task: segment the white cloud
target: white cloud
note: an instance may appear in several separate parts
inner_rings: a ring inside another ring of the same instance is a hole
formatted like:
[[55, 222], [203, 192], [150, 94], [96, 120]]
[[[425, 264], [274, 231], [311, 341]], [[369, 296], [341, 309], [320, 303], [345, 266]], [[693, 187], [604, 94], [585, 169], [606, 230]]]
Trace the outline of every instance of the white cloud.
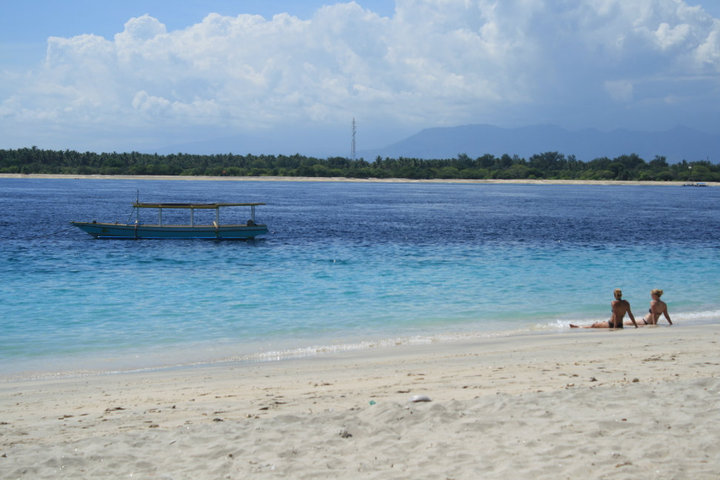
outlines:
[[695, 60], [702, 65], [706, 65], [711, 68], [716, 72], [720, 71], [720, 25], [716, 22], [715, 27], [700, 44], [695, 50]]
[[[690, 7], [680, 0], [583, 0], [557, 3], [540, 0], [397, 0], [394, 17], [382, 17], [352, 2], [325, 6], [307, 21], [283, 13], [268, 19], [250, 14], [231, 17], [210, 13], [201, 22], [181, 30], [168, 30], [161, 20], [145, 15], [128, 20], [122, 31], [109, 40], [93, 35], [49, 39], [45, 64], [27, 76], [8, 77], [0, 89], [0, 127], [20, 123], [33, 135], [41, 135], [44, 121], [62, 127], [63, 135], [78, 135], [100, 124], [115, 134], [107, 142], [122, 138], [123, 130], [167, 131], [215, 125], [217, 131], [254, 131], [295, 124], [314, 125], [319, 129], [346, 123], [355, 115], [367, 129], [418, 128], [476, 122], [504, 124], [572, 122], [584, 128], [600, 118], [612, 118], [628, 107], [633, 112], [623, 120], [656, 119], [660, 103], [671, 121], [689, 95], [711, 115], [720, 114], [712, 96], [720, 85], [708, 78], [720, 71], [720, 23], [698, 7]], [[707, 94], [707, 103], [697, 100]], [[704, 90], [698, 91], [698, 77]]]
[[628, 81], [613, 81], [607, 80], [604, 85], [608, 93], [614, 100], [622, 102], [627, 102], [632, 100], [633, 96], [633, 84]]
[[655, 32], [656, 40], [661, 49], [665, 50], [674, 46], [681, 45], [687, 38], [690, 32], [690, 26], [686, 24], [683, 24], [672, 27], [667, 23], [662, 22]]
[[142, 90], [137, 92], [132, 101], [132, 107], [137, 110], [144, 112], [155, 113], [165, 112], [171, 104], [171, 102], [164, 98], [149, 95], [146, 91]]

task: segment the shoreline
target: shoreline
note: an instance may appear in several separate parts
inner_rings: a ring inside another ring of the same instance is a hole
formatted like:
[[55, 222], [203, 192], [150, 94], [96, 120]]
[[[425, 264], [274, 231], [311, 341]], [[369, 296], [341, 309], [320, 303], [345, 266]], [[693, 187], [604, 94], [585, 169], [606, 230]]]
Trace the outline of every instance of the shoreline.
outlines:
[[[244, 342], [237, 340], [219, 342], [215, 339], [187, 340], [162, 346], [153, 344], [137, 345], [123, 349], [102, 348], [65, 354], [51, 351], [42, 356], [6, 357], [0, 372], [0, 383], [36, 379], [66, 378], [168, 371], [231, 365], [237, 367], [309, 360], [322, 361], [333, 356], [352, 355], [390, 355], [397, 350], [432, 346], [451, 349], [458, 345], [553, 335], [562, 335], [598, 330], [569, 328], [570, 323], [586, 326], [607, 319], [605, 315], [590, 316], [578, 313], [538, 321], [535, 317], [520, 322], [486, 325], [485, 330], [456, 324], [428, 327], [422, 331], [388, 332], [377, 330], [361, 335], [353, 335], [340, 338], [336, 335], [299, 339], [281, 337], [270, 343]], [[674, 325], [683, 328], [700, 328], [717, 322], [718, 310], [711, 308], [702, 310], [673, 310]], [[660, 325], [650, 327], [656, 329], [674, 328], [661, 319]], [[632, 326], [624, 328], [635, 330]]]
[[[256, 345], [232, 342], [220, 344], [213, 340], [166, 345], [158, 352], [158, 346], [133, 347], [129, 350], [108, 350], [79, 352], [69, 355], [59, 355], [49, 354], [42, 358], [5, 359], [6, 365], [14, 365], [0, 370], [0, 384], [21, 381], [120, 375], [148, 372], [177, 371], [228, 366], [239, 368], [256, 365], [277, 364], [285, 362], [321, 361], [338, 356], [387, 356], [404, 349], [429, 347], [452, 349], [456, 346], [477, 343], [485, 343], [541, 336], [574, 334], [579, 331], [569, 327], [572, 320], [563, 321], [557, 320], [546, 324], [529, 323], [503, 329], [482, 331], [457, 329], [433, 331], [421, 336], [417, 334], [361, 337], [335, 342], [335, 336], [312, 343], [283, 342], [270, 349], [255, 349]], [[684, 327], [694, 328], [713, 324], [707, 315], [693, 319], [687, 318], [681, 313], [674, 318]], [[602, 321], [604, 317], [578, 322], [582, 326]], [[662, 329], [671, 327], [664, 322], [653, 328]]]
[[[0, 174], [0, 179], [59, 179], [82, 180], [143, 180], [220, 181], [260, 181], [269, 182], [273, 181], [292, 182], [328, 182], [361, 183], [413, 183], [466, 184], [501, 184], [560, 185], [621, 185], [644, 186], [682, 186], [689, 182], [675, 181], [633, 181], [611, 180], [558, 180], [536, 179], [413, 179], [391, 178], [384, 179], [378, 178], [316, 177], [285, 177], [265, 176], [251, 177], [215, 176], [172, 176], [162, 175], [154, 176], [142, 175], [138, 176], [130, 175], [93, 175], [29, 174]], [[699, 182], [711, 187], [720, 187], [720, 182]]]
[[[553, 478], [560, 476], [592, 478], [714, 478], [720, 466], [720, 446], [716, 441], [720, 412], [715, 405], [720, 389], [716, 356], [720, 325], [587, 331], [496, 338], [438, 345], [406, 346], [385, 351], [351, 352], [316, 358], [250, 365], [220, 365], [150, 372], [6, 382], [0, 384], [0, 433], [0, 471], [10, 478], [121, 478], [305, 478], [449, 478], [458, 479], [522, 477]], [[409, 402], [414, 395], [429, 397], [430, 402]]]

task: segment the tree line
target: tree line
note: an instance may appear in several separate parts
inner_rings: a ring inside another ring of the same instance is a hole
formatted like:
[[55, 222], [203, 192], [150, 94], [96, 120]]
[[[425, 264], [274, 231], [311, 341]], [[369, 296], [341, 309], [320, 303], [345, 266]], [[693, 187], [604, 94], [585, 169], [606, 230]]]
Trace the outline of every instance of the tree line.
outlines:
[[318, 158], [299, 155], [241, 155], [231, 154], [199, 155], [182, 153], [165, 155], [138, 153], [104, 153], [46, 150], [34, 147], [0, 151], [0, 173], [23, 174], [138, 175], [215, 176], [267, 176], [430, 179], [531, 179], [586, 180], [678, 181], [695, 182], [720, 181], [720, 166], [707, 161], [668, 163], [665, 157], [659, 156], [648, 162], [635, 154], [623, 155], [613, 158], [602, 157], [585, 162], [558, 152], [547, 152], [533, 155], [526, 159], [516, 156], [487, 154], [476, 158], [461, 153], [456, 158], [428, 160], [415, 158], [377, 158], [373, 161], [340, 157]]

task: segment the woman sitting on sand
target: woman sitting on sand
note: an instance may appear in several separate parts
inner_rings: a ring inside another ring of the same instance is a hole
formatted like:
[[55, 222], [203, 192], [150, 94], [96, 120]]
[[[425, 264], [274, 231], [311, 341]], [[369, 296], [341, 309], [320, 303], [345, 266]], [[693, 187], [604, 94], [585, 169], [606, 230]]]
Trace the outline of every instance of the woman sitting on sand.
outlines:
[[[663, 294], [663, 290], [657, 289], [653, 289], [651, 292], [651, 297], [652, 299], [650, 303], [649, 313], [643, 318], [643, 325], [657, 325], [659, 318], [663, 314], [671, 326], [673, 324], [671, 320], [668, 312], [666, 303], [659, 299]], [[627, 321], [625, 324], [630, 325]]]
[[[632, 324], [637, 328], [638, 326], [633, 315], [629, 302], [622, 299], [622, 291], [619, 289], [615, 289], [614, 294], [615, 300], [611, 302], [611, 310], [612, 314], [610, 320], [606, 322], [596, 322], [590, 326], [582, 327], [585, 328], [623, 328], [623, 319], [626, 313], [631, 320]], [[570, 328], [580, 328], [576, 325], [570, 324]]]

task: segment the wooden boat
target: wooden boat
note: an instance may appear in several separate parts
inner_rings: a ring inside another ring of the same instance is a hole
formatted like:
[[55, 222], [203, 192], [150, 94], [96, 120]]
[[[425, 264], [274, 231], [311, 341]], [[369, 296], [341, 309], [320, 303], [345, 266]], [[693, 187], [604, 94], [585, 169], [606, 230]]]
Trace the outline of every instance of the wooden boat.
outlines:
[[[266, 205], [262, 203], [212, 203], [206, 204], [184, 203], [141, 203], [136, 201], [133, 205], [133, 212], [128, 223], [101, 223], [94, 220], [90, 222], [74, 222], [70, 223], [98, 239], [201, 239], [224, 240], [241, 240], [250, 239], [268, 232], [267, 225], [255, 223], [255, 206]], [[250, 207], [250, 219], [243, 224], [220, 224], [220, 208], [226, 207]], [[163, 210], [189, 210], [189, 224], [171, 224], [163, 223]], [[210, 224], [195, 224], [195, 210], [215, 210], [215, 220]], [[140, 221], [140, 209], [158, 209], [157, 223], [153, 224], [144, 223]], [[133, 215], [136, 221], [131, 222]]]

